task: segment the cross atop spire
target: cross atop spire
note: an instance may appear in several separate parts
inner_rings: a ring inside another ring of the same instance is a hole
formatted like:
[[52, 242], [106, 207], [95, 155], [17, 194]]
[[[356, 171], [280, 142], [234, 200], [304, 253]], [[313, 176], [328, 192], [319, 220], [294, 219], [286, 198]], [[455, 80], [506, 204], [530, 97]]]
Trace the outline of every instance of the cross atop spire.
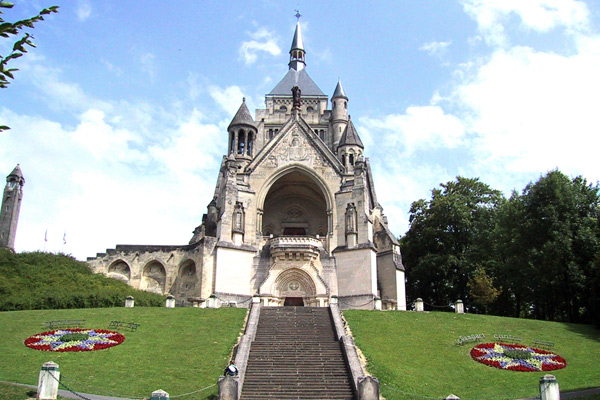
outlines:
[[296, 17], [298, 21], [298, 23], [301, 16], [302, 16], [299, 11], [298, 9], [294, 10], [296, 11], [295, 17]]

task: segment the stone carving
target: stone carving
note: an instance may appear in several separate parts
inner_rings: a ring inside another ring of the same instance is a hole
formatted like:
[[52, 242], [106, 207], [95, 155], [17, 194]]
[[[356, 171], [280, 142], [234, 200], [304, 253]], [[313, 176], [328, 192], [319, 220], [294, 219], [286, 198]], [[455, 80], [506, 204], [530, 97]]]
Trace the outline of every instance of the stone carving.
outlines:
[[274, 168], [278, 167], [278, 161], [277, 157], [273, 154], [271, 154], [267, 159], [264, 165], [269, 168]]
[[303, 161], [307, 159], [309, 155], [309, 151], [299, 138], [294, 138], [292, 141], [289, 153], [289, 159], [292, 161]]
[[297, 208], [293, 208], [286, 212], [283, 219], [284, 222], [305, 222], [306, 219], [304, 215], [303, 211]]
[[293, 109], [299, 109], [301, 106], [301, 90], [298, 86], [294, 86], [291, 90], [292, 90], [293, 98]]

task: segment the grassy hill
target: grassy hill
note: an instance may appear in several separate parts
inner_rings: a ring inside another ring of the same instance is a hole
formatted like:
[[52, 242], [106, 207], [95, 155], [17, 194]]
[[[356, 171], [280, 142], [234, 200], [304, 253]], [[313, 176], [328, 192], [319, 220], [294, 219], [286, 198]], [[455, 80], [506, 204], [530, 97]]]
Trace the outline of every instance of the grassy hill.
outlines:
[[544, 373], [506, 371], [486, 366], [472, 360], [469, 354], [473, 345], [456, 346], [455, 342], [461, 336], [483, 333], [489, 342], [495, 342], [494, 334], [519, 336], [523, 338], [523, 344], [531, 345], [534, 339], [555, 342], [554, 352], [566, 359], [567, 368], [550, 372], [557, 377], [562, 392], [600, 386], [600, 331], [593, 326], [468, 314], [440, 313], [345, 311], [344, 315], [355, 337], [355, 341], [367, 358], [369, 371], [380, 380], [382, 393], [388, 400], [436, 398], [444, 398], [452, 393], [464, 400], [484, 399], [488, 400], [525, 398], [539, 396], [538, 383]]
[[163, 306], [165, 297], [155, 294], [133, 289], [125, 283], [92, 272], [86, 263], [78, 261], [69, 256], [38, 252], [16, 254], [6, 249], [0, 249], [0, 311], [39, 309], [57, 309], [124, 306], [125, 296], [133, 295], [138, 306]]
[[[228, 308], [219, 309], [179, 308], [174, 309], [137, 307], [133, 308], [115, 308], [23, 311], [0, 312], [0, 381], [16, 382], [36, 385], [40, 368], [44, 362], [53, 361], [59, 364], [62, 379], [65, 384], [80, 392], [132, 398], [148, 397], [152, 391], [162, 388], [173, 396], [189, 393], [208, 387], [208, 389], [183, 398], [187, 400], [198, 399], [213, 399], [217, 392], [216, 380], [226, 366], [233, 347], [242, 327], [247, 310]], [[87, 352], [71, 352], [59, 353], [34, 350], [26, 347], [23, 342], [27, 337], [45, 331], [44, 321], [64, 319], [86, 319], [86, 328], [107, 329], [111, 320], [139, 323], [140, 327], [135, 332], [119, 331], [125, 335], [125, 342], [109, 349]], [[27, 390], [13, 387], [23, 395]], [[22, 400], [26, 396], [14, 397]]]

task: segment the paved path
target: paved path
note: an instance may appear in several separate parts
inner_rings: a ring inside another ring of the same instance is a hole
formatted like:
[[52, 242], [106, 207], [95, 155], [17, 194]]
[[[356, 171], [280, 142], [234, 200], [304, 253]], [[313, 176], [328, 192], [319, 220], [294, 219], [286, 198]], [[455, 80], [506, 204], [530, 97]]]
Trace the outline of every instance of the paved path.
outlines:
[[[79, 393], [83, 397], [90, 400], [138, 400], [140, 399], [121, 398], [117, 397], [96, 395], [93, 394]], [[73, 399], [77, 399], [82, 400], [82, 397], [76, 395], [66, 390], [59, 390], [59, 396], [66, 398]], [[33, 390], [37, 390], [37, 386], [10, 382], [0, 381], [1, 383], [12, 384], [10, 385], [20, 386], [33, 389]]]

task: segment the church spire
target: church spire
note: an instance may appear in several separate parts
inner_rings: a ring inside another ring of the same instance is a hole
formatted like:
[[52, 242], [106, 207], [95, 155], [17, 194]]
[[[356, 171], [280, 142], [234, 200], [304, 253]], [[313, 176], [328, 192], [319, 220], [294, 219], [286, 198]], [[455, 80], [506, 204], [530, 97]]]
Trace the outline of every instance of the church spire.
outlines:
[[289, 68], [298, 71], [302, 69], [306, 66], [305, 59], [305, 52], [301, 32], [300, 24], [299, 22], [300, 14], [297, 9], [296, 17], [298, 19], [292, 43], [290, 51], [290, 57]]

